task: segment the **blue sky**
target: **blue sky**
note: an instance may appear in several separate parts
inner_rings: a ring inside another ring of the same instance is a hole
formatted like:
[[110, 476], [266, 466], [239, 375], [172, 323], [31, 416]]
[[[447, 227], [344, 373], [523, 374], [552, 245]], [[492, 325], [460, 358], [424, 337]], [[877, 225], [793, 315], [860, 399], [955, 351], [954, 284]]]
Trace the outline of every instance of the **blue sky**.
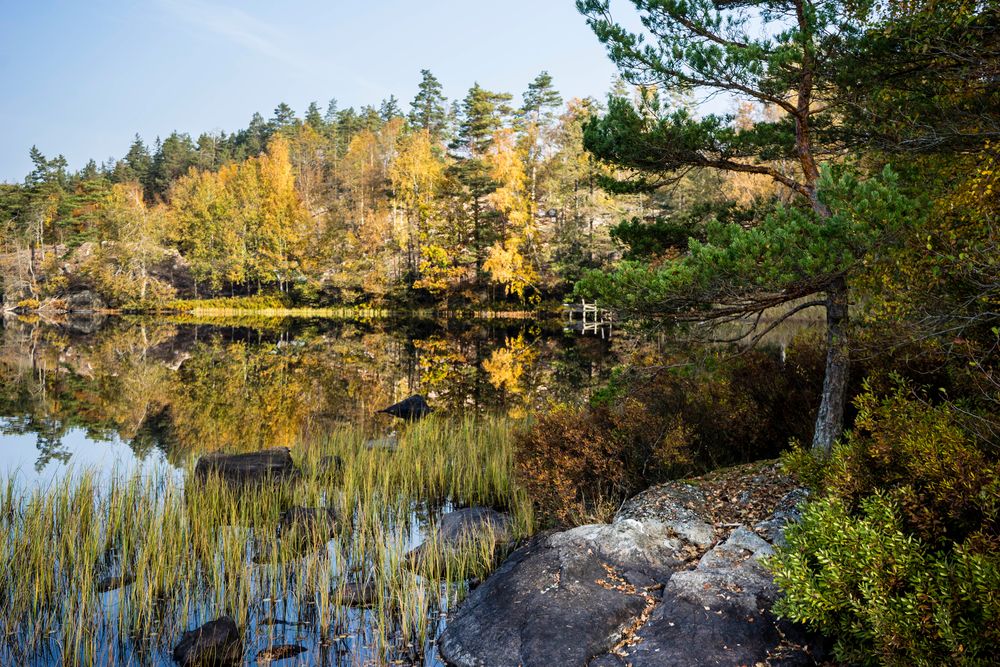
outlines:
[[461, 97], [473, 83], [519, 95], [539, 71], [548, 69], [564, 96], [603, 96], [616, 72], [571, 0], [291, 0], [94, 0], [88, 1], [0, 0], [0, 73], [4, 82], [0, 103], [0, 181], [20, 181], [29, 170], [28, 150], [34, 143], [49, 158], [62, 152], [75, 170], [92, 157], [99, 161], [123, 155], [137, 131], [149, 142], [172, 132], [232, 131], [246, 125], [255, 110], [269, 116], [278, 102], [287, 102], [301, 115], [308, 103], [336, 97], [341, 107], [374, 104], [394, 93], [408, 109], [423, 67], [433, 70], [450, 98]]

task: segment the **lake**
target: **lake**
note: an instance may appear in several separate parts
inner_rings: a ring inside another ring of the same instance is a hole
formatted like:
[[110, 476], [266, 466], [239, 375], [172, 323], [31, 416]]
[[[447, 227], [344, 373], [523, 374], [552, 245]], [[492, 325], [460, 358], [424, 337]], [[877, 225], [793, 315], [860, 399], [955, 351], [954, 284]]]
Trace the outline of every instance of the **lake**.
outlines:
[[[0, 664], [172, 664], [171, 651], [183, 632], [224, 614], [234, 617], [243, 635], [246, 662], [278, 644], [305, 650], [279, 664], [439, 664], [434, 644], [450, 606], [501, 557], [510, 539], [531, 531], [530, 505], [512, 482], [511, 445], [519, 420], [551, 403], [584, 401], [608, 377], [617, 356], [611, 341], [563, 333], [560, 325], [518, 320], [349, 319], [192, 321], [190, 317], [159, 320], [123, 318], [58, 324], [5, 319], [0, 338], [0, 526], [6, 537], [2, 544]], [[217, 479], [193, 482], [192, 463], [208, 451], [249, 452], [274, 447], [291, 447], [297, 476], [246, 490]], [[444, 514], [464, 506], [491, 507], [510, 519], [502, 540], [489, 529], [460, 546], [448, 542], [436, 528]], [[377, 410], [417, 392], [426, 396], [436, 413], [419, 425], [400, 424]], [[289, 533], [287, 519], [299, 508], [336, 513], [337, 529], [329, 534], [312, 523]], [[361, 589], [369, 600], [348, 600]]]

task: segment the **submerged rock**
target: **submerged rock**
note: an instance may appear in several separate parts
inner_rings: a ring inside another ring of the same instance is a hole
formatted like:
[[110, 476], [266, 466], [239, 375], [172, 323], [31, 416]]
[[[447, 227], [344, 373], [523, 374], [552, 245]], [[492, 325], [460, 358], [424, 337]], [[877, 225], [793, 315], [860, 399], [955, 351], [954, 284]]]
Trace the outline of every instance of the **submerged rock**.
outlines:
[[297, 656], [307, 651], [305, 647], [293, 644], [283, 644], [264, 649], [257, 654], [256, 658], [257, 664], [265, 664]]
[[339, 600], [342, 606], [357, 608], [369, 608], [375, 605], [378, 595], [378, 591], [373, 582], [350, 582], [342, 585], [335, 594], [335, 599]]
[[368, 440], [365, 443], [365, 448], [371, 450], [376, 449], [380, 449], [388, 451], [394, 451], [398, 449], [399, 443], [398, 433], [393, 432], [385, 436]]
[[445, 556], [478, 539], [492, 540], [494, 546], [507, 543], [512, 539], [511, 520], [510, 515], [485, 507], [471, 507], [457, 510], [442, 515], [436, 528], [430, 532], [426, 541], [409, 552], [407, 556], [408, 562], [419, 570], [430, 549], [443, 551]]
[[280, 447], [250, 453], [236, 454], [212, 453], [201, 457], [196, 464], [195, 473], [197, 477], [205, 477], [214, 474], [229, 482], [238, 483], [251, 483], [269, 479], [293, 476], [297, 472], [287, 447]]
[[131, 585], [135, 581], [134, 576], [127, 574], [119, 576], [110, 576], [100, 579], [95, 586], [97, 592], [102, 593]]
[[283, 512], [279, 519], [277, 529], [279, 537], [299, 536], [304, 537], [314, 536], [318, 538], [328, 538], [332, 536], [336, 528], [337, 522], [337, 514], [333, 508], [310, 508], [295, 506]]
[[207, 623], [194, 630], [185, 632], [180, 642], [173, 651], [173, 659], [183, 667], [225, 667], [241, 664], [243, 656], [243, 638], [233, 619], [227, 615]]
[[496, 542], [504, 542], [510, 540], [511, 530], [511, 520], [509, 515], [486, 507], [470, 507], [453, 511], [442, 515], [437, 529], [437, 534], [443, 543], [454, 545], [473, 539], [478, 535], [491, 531]]

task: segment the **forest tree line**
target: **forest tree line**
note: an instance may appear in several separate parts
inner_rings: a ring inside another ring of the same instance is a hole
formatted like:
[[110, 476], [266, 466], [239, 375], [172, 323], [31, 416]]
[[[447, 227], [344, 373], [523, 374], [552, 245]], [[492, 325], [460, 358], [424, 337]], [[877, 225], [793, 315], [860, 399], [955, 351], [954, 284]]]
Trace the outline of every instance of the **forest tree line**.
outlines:
[[[418, 92], [405, 112], [394, 96], [376, 106], [340, 109], [332, 99], [324, 111], [313, 102], [301, 117], [281, 103], [269, 119], [255, 113], [247, 127], [233, 133], [190, 135], [175, 132], [149, 147], [138, 134], [125, 156], [70, 171], [62, 155], [50, 159], [32, 147], [33, 168], [22, 184], [0, 184], [0, 277], [7, 306], [53, 302], [79, 290], [93, 290], [111, 307], [155, 308], [179, 298], [272, 294], [298, 304], [381, 302], [457, 306], [505, 300], [525, 304], [565, 295], [585, 270], [604, 266], [628, 249], [637, 225], [665, 225], [684, 241], [690, 229], [667, 221], [693, 203], [721, 201], [720, 187], [738, 195], [745, 183], [693, 172], [681, 184], [657, 193], [615, 194], [600, 187], [614, 172], [583, 149], [583, 128], [604, 106], [592, 99], [564, 101], [547, 72], [539, 74], [519, 98], [474, 85], [461, 100], [448, 101], [436, 76], [423, 69]], [[616, 93], [637, 98], [656, 92], [620, 83]], [[748, 124], [759, 110], [744, 106], [730, 121]], [[689, 108], [691, 100], [679, 97], [670, 103]]]

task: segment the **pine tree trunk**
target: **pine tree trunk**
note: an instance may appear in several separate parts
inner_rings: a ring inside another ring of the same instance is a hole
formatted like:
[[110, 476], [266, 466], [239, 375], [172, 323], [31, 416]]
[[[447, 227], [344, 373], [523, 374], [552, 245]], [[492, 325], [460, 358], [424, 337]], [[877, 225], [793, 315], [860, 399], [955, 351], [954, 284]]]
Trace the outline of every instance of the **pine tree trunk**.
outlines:
[[845, 279], [841, 277], [835, 280], [827, 291], [826, 306], [828, 348], [821, 404], [817, 416], [812, 445], [813, 452], [828, 455], [834, 442], [842, 434], [849, 372], [849, 352], [847, 336], [848, 315], [848, 291]]

